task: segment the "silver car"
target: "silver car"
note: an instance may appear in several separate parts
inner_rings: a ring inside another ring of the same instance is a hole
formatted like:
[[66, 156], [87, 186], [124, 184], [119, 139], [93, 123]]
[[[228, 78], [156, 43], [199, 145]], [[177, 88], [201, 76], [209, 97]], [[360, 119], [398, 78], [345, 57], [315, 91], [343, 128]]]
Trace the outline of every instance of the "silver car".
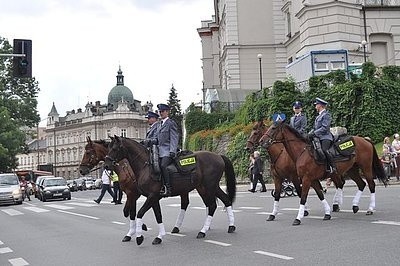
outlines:
[[1, 174], [0, 175], [0, 204], [22, 204], [23, 199], [22, 196], [22, 192], [20, 186], [19, 180], [17, 175], [13, 173], [3, 173]]

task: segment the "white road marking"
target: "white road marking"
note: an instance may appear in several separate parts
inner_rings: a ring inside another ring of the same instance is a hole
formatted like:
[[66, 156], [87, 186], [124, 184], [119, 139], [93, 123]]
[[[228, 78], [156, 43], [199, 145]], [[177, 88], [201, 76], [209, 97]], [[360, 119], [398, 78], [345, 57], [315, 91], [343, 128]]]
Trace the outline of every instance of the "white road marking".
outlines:
[[34, 212], [40, 213], [45, 212], [49, 212], [50, 210], [45, 209], [36, 207], [25, 207], [23, 208]]
[[74, 209], [74, 207], [67, 206], [63, 205], [55, 204], [49, 204], [44, 206], [53, 208], [57, 209], [66, 210]]
[[125, 225], [126, 223], [116, 221], [112, 221], [112, 223], [120, 225]]
[[261, 207], [238, 207], [241, 209], [254, 210], [258, 210], [263, 208]]
[[8, 247], [3, 247], [5, 248], [0, 248], [0, 254], [9, 253], [14, 251]]
[[293, 260], [294, 258], [286, 256], [273, 253], [262, 251], [253, 251], [254, 253], [263, 255], [268, 256], [269, 256], [282, 259], [287, 260]]
[[65, 204], [71, 205], [83, 207], [90, 207], [98, 205], [96, 204], [83, 203], [75, 202], [69, 202]]
[[86, 218], [93, 219], [97, 220], [100, 219], [100, 218], [92, 216], [90, 216], [82, 214], [70, 212], [68, 211], [58, 210], [58, 212], [60, 212], [73, 215], [82, 217]]
[[0, 243], [0, 245], [3, 245], [4, 244], [1, 240]]
[[191, 207], [191, 209], [204, 210], [206, 210], [206, 207]]
[[186, 235], [178, 233], [174, 233], [168, 232], [166, 234], [173, 236], [183, 237], [187, 236]]
[[[270, 215], [273, 213], [267, 212], [258, 212], [255, 214], [262, 215]], [[279, 213], [278, 212], [278, 214], [279, 214]]]
[[379, 221], [381, 220], [373, 222], [371, 223], [378, 224], [393, 225], [395, 225], [400, 226], [400, 222], [390, 221]]
[[231, 246], [231, 244], [226, 243], [217, 241], [209, 240], [204, 240], [204, 242], [205, 242], [217, 245], [224, 246], [224, 247]]
[[182, 205], [180, 204], [169, 204], [165, 206], [174, 207], [179, 207]]
[[11, 216], [19, 215], [23, 215], [23, 213], [17, 210], [11, 209], [5, 209], [1, 211], [3, 211], [3, 212]]
[[17, 258], [13, 259], [10, 259], [9, 262], [14, 266], [22, 266], [29, 265], [29, 263], [22, 258]]

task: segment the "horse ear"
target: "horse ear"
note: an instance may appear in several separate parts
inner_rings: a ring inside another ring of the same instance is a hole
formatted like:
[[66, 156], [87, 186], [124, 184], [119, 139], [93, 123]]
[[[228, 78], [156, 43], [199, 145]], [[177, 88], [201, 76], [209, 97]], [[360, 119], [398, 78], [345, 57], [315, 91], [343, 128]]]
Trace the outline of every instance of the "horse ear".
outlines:
[[91, 136], [87, 136], [87, 141], [90, 145], [92, 142], [92, 141], [90, 137]]
[[118, 141], [120, 140], [118, 136], [116, 135], [114, 135], [115, 140]]

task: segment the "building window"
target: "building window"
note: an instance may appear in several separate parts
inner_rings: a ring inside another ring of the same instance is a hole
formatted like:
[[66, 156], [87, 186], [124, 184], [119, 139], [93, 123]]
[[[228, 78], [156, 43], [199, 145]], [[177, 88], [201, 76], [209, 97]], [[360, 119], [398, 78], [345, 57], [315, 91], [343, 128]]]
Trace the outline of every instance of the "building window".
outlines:
[[287, 34], [286, 36], [289, 38], [293, 37], [291, 35], [291, 14], [292, 13], [288, 12], [286, 14]]
[[121, 137], [127, 137], [127, 133], [126, 129], [121, 129]]

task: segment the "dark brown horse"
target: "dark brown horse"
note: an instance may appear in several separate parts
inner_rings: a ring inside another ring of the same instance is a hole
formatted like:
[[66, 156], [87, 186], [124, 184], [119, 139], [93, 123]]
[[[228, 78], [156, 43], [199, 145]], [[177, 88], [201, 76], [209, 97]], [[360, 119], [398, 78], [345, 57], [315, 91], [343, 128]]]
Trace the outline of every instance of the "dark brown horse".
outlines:
[[[225, 156], [206, 151], [199, 151], [194, 153], [196, 164], [196, 178], [182, 179], [176, 178], [172, 178], [172, 196], [186, 195], [191, 191], [196, 189], [208, 209], [208, 216], [201, 231], [198, 233], [197, 238], [204, 238], [210, 226], [214, 214], [217, 207], [216, 202], [217, 197], [225, 204], [229, 222], [228, 233], [234, 232], [236, 228], [234, 225], [234, 218], [232, 206], [236, 192], [236, 182], [235, 175], [232, 164], [229, 159]], [[147, 198], [144, 204], [137, 213], [136, 234], [136, 241], [139, 246], [144, 240], [141, 229], [141, 225], [143, 216], [151, 207], [154, 209], [156, 217], [161, 215], [161, 211], [159, 206], [161, 182], [154, 180], [152, 168], [149, 162], [150, 155], [148, 150], [141, 144], [133, 140], [115, 136], [112, 140], [109, 146], [109, 152], [105, 160], [106, 166], [111, 168], [119, 161], [125, 158], [129, 161], [131, 167], [137, 178], [136, 181], [139, 189]], [[227, 194], [220, 188], [219, 183], [224, 172], [225, 173], [227, 188]]]
[[[270, 126], [267, 131], [260, 139], [260, 143], [277, 142], [282, 142], [289, 155], [296, 164], [297, 173], [302, 183], [302, 187], [300, 205], [297, 217], [294, 221], [292, 225], [299, 225], [303, 217], [304, 209], [310, 187], [313, 182], [322, 178], [326, 175], [325, 170], [325, 166], [317, 163], [314, 158], [307, 140], [294, 129], [284, 123], [280, 122]], [[374, 177], [376, 177], [386, 185], [387, 183], [383, 168], [375, 148], [372, 143], [361, 137], [353, 136], [355, 151], [355, 155], [350, 160], [337, 162], [337, 174], [330, 175], [337, 180], [339, 176], [343, 176], [346, 173], [353, 177], [361, 178], [359, 170], [360, 169], [368, 183], [371, 194], [370, 203], [367, 214], [372, 214], [375, 208], [375, 186]], [[358, 202], [363, 191], [358, 191], [353, 202]]]
[[[141, 195], [137, 189], [136, 183], [134, 182], [135, 178], [134, 174], [128, 163], [126, 159], [123, 159], [115, 169], [115, 171], [119, 177], [119, 181], [121, 189], [127, 195], [127, 199], [124, 206], [123, 211], [124, 216], [127, 217], [129, 216], [130, 223], [130, 227], [128, 232], [121, 241], [126, 242], [131, 240], [132, 235], [134, 235], [136, 230], [136, 223], [135, 219], [136, 215], [136, 202]], [[96, 141], [98, 140], [93, 141], [87, 136], [87, 143], [85, 146], [85, 151], [82, 159], [80, 165], [79, 170], [82, 175], [86, 175], [95, 170], [100, 168], [95, 168], [99, 163], [100, 161], [104, 161], [105, 157], [108, 152], [108, 147], [109, 143], [104, 140]], [[145, 224], [143, 224], [142, 229], [147, 231], [147, 228]]]
[[[279, 192], [282, 190], [283, 181], [286, 179], [293, 183], [300, 198], [301, 193], [300, 180], [297, 176], [296, 168], [295, 164], [286, 151], [282, 143], [275, 143], [277, 142], [264, 145], [269, 155], [271, 167], [271, 172], [274, 182], [275, 189], [274, 198], [273, 210], [267, 219], [267, 221], [273, 221], [279, 211], [279, 201], [281, 196]], [[246, 149], [252, 152], [257, 148], [260, 140], [267, 130], [268, 129], [263, 121], [259, 121], [254, 124], [246, 145]], [[325, 206], [327, 205], [320, 182], [317, 180], [311, 184], [314, 189], [323, 206], [325, 211], [324, 220], [328, 220], [331, 218], [330, 209]], [[305, 210], [304, 216], [308, 216], [308, 211]]]

